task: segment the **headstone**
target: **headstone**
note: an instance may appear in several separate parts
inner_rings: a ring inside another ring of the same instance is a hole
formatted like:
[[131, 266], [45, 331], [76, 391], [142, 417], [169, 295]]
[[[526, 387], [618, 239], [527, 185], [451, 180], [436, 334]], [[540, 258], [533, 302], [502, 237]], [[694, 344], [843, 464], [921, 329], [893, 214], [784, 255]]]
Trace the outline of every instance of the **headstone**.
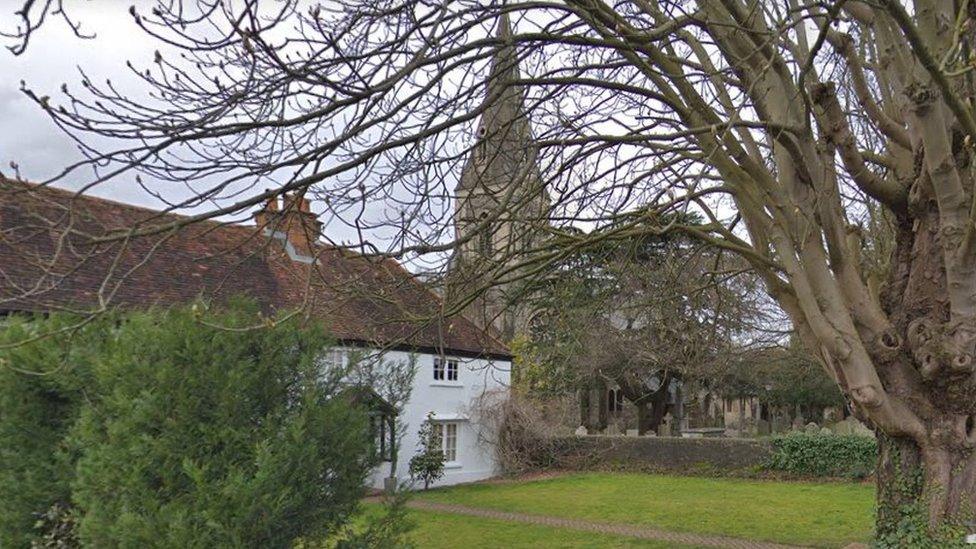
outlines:
[[627, 429], [626, 432], [626, 436], [631, 437], [635, 437], [639, 436], [639, 432], [638, 429]]
[[815, 434], [819, 432], [820, 431], [820, 427], [814, 422], [809, 422], [805, 427], [804, 431], [810, 434]]
[[831, 407], [825, 409], [823, 413], [823, 417], [824, 423], [832, 423], [836, 421], [839, 414], [839, 411], [835, 408]]
[[873, 432], [857, 419], [852, 416], [835, 424], [830, 428], [833, 433], [844, 435], [853, 434], [872, 437], [875, 436]]
[[575, 431], [575, 435], [579, 437], [585, 436], [589, 434], [588, 433], [586, 426], [580, 425]]

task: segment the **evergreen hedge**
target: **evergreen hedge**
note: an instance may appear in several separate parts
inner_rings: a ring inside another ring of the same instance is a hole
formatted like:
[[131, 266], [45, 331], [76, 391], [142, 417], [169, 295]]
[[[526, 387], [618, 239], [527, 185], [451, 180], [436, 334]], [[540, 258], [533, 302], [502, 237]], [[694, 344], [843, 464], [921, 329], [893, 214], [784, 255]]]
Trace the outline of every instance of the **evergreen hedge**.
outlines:
[[858, 435], [844, 435], [820, 433], [793, 432], [772, 438], [773, 453], [764, 465], [768, 469], [804, 476], [863, 478], [873, 473], [877, 460], [878, 448], [875, 438]]
[[[26, 547], [34, 537], [33, 526], [36, 520], [54, 504], [69, 504], [73, 454], [66, 440], [67, 434], [79, 415], [86, 375], [95, 349], [99, 348], [111, 323], [102, 319], [72, 331], [72, 337], [49, 338], [0, 350], [0, 547]], [[78, 321], [65, 316], [54, 316], [49, 318], [12, 317], [0, 320], [0, 348], [28, 340], [43, 333], [72, 328]]]
[[[246, 329], [255, 323], [259, 313], [252, 304], [238, 303], [219, 313], [201, 313], [188, 307], [129, 314], [122, 318], [100, 320], [67, 337], [47, 338], [0, 352], [0, 472], [0, 547], [24, 547], [38, 534], [30, 529], [37, 516], [59, 502], [71, 503], [81, 542], [90, 547], [290, 547], [299, 539], [319, 539], [342, 529], [355, 513], [372, 463], [366, 416], [342, 394], [343, 371], [323, 372], [320, 359], [331, 344], [320, 327], [288, 324], [257, 330]], [[57, 315], [44, 318], [13, 318], [0, 337], [1, 342], [23, 341], [25, 334], [58, 328], [75, 320]], [[47, 375], [27, 375], [20, 370], [45, 371]]]

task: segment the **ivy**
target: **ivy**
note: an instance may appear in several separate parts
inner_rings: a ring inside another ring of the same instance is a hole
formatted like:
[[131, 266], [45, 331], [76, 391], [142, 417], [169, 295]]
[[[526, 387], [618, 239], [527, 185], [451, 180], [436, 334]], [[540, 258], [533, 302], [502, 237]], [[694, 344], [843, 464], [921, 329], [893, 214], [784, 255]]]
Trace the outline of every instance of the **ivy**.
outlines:
[[[933, 530], [929, 523], [929, 501], [923, 496], [924, 474], [920, 467], [905, 471], [895, 468], [893, 479], [889, 480], [885, 490], [895, 495], [892, 499], [879, 498], [874, 547], [881, 549], [894, 549], [911, 548], [928, 549], [961, 547], [970, 547], [965, 542], [965, 536], [971, 532], [971, 528], [965, 528], [968, 521], [963, 518], [973, 516], [972, 510], [965, 510], [955, 517], [944, 522]], [[900, 462], [898, 447], [892, 446], [890, 450], [892, 462]]]
[[769, 470], [782, 471], [802, 476], [865, 478], [873, 472], [877, 460], [878, 448], [876, 439], [858, 435], [846, 435], [794, 432], [783, 436], [773, 437], [772, 442], [774, 451], [765, 464], [765, 468]]

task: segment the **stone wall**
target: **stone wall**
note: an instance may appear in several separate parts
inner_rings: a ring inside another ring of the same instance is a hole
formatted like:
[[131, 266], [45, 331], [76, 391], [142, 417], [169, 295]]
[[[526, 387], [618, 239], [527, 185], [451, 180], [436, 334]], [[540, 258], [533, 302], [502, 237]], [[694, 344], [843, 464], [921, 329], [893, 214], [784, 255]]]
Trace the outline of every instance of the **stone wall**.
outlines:
[[759, 467], [773, 453], [772, 445], [766, 440], [731, 438], [632, 437], [591, 435], [578, 437], [560, 437], [552, 446], [557, 455], [553, 456], [556, 467], [568, 469], [603, 469], [607, 468], [654, 471], [682, 471], [706, 469], [716, 469], [731, 472]]

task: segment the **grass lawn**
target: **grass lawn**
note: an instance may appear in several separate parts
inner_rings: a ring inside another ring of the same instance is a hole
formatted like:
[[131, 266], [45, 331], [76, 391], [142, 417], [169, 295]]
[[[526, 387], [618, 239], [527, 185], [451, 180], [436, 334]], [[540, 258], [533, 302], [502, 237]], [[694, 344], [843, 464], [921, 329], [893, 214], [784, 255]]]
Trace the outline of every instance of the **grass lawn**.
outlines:
[[[517, 512], [646, 526], [666, 530], [733, 536], [747, 539], [832, 547], [838, 547], [854, 541], [868, 541], [873, 531], [874, 486], [863, 484], [784, 482], [619, 473], [584, 473], [536, 481], [471, 485], [435, 490], [419, 495], [420, 499]], [[424, 518], [417, 523], [424, 530]]]
[[500, 547], [523, 548], [590, 548], [594, 549], [610, 547], [619, 548], [663, 549], [674, 548], [674, 544], [636, 539], [628, 537], [606, 535], [481, 518], [441, 513], [411, 511], [410, 515], [416, 526], [409, 536], [419, 549], [454, 549], [460, 547], [466, 549], [495, 549]]

